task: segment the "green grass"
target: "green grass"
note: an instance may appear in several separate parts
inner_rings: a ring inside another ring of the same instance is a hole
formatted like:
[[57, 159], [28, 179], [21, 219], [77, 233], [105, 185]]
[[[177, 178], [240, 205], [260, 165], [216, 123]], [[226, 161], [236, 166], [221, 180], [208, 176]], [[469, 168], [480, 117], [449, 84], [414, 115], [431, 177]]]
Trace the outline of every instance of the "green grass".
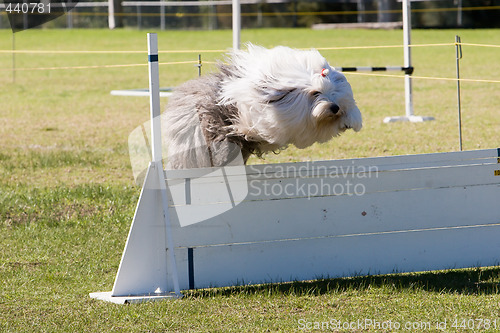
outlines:
[[[11, 54], [0, 53], [0, 332], [88, 332], [122, 331], [127, 332], [300, 331], [300, 322], [360, 321], [366, 318], [381, 321], [447, 323], [447, 331], [468, 331], [450, 327], [455, 319], [497, 319], [500, 327], [499, 298], [500, 269], [496, 267], [339, 279], [189, 291], [182, 300], [130, 306], [119, 306], [90, 299], [87, 293], [111, 289], [140, 190], [134, 183], [129, 161], [127, 141], [130, 132], [149, 118], [148, 98], [110, 96], [109, 91], [115, 89], [145, 88], [148, 84], [147, 67], [58, 70], [18, 70], [13, 84]], [[455, 81], [414, 80], [415, 114], [435, 117], [436, 121], [423, 124], [382, 124], [383, 117], [404, 114], [403, 79], [348, 75], [364, 119], [364, 129], [358, 133], [348, 133], [328, 143], [301, 150], [291, 147], [277, 155], [267, 155], [264, 161], [252, 158], [251, 163], [265, 163], [450, 151], [458, 149]], [[30, 30], [16, 34], [16, 50], [146, 50], [145, 31], [123, 30]], [[392, 45], [402, 44], [402, 31], [272, 29], [242, 31], [242, 40], [268, 46], [281, 44], [299, 48], [343, 46]], [[499, 83], [466, 82], [462, 84], [464, 149], [500, 147]], [[144, 54], [16, 54], [16, 68], [134, 64], [146, 63]], [[160, 50], [188, 50], [226, 49], [231, 46], [231, 31], [159, 31]], [[363, 66], [402, 65], [402, 49], [332, 50], [322, 52], [334, 66]], [[418, 76], [455, 77], [454, 46], [414, 48], [413, 62]], [[464, 47], [461, 66], [463, 78], [500, 80], [499, 48]], [[414, 44], [453, 42], [456, 33], [467, 43], [500, 44], [499, 30], [415, 30], [412, 35]], [[161, 86], [174, 86], [197, 75], [196, 67], [189, 65], [161, 65]], [[177, 54], [161, 54], [160, 61], [197, 60], [197, 52]], [[12, 43], [10, 30], [0, 30], [0, 50], [10, 50]], [[221, 57], [219, 53], [201, 52], [203, 61], [212, 61]], [[205, 63], [204, 72], [214, 68]]]

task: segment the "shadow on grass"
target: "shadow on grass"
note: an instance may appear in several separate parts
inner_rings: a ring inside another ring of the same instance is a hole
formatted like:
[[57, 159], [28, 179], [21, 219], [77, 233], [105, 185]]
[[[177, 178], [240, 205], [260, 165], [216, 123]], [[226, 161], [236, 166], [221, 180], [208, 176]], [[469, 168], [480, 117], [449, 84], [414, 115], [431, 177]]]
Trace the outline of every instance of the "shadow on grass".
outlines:
[[411, 273], [363, 276], [347, 278], [323, 279], [311, 281], [298, 281], [286, 283], [275, 283], [256, 285], [244, 285], [231, 287], [190, 290], [182, 293], [189, 298], [198, 298], [218, 296], [234, 296], [240, 294], [296, 295], [300, 296], [313, 295], [353, 291], [361, 291], [375, 288], [396, 291], [424, 291], [440, 293], [475, 295], [483, 295], [498, 294], [500, 285], [500, 266], [490, 267]]

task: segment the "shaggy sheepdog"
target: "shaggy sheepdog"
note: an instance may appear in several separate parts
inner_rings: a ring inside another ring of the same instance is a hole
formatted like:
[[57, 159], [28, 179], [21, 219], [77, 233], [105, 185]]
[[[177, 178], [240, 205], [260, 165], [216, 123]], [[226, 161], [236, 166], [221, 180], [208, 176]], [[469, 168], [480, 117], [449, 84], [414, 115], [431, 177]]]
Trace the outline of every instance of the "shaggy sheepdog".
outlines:
[[246, 163], [251, 154], [259, 156], [267, 152], [278, 151], [292, 144], [299, 148], [305, 148], [316, 142], [325, 142], [348, 129], [359, 131], [362, 126], [362, 117], [353, 97], [352, 90], [344, 75], [331, 67], [317, 50], [302, 51], [281, 46], [269, 49], [249, 44], [246, 51], [235, 50], [228, 54], [224, 62], [219, 62], [217, 72], [194, 79], [176, 88], [162, 117], [164, 136], [168, 149], [168, 168], [177, 169], [220, 166]]

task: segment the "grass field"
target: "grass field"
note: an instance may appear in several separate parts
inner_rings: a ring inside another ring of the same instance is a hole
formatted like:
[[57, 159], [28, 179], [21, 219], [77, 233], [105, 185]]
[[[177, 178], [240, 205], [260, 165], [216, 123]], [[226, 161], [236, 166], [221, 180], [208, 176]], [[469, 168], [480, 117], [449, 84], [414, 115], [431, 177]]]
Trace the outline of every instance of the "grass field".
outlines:
[[[15, 34], [15, 50], [62, 51], [74, 50], [103, 51], [145, 51], [141, 53], [20, 53], [15, 55], [16, 77], [11, 72], [13, 58], [10, 53], [0, 53], [0, 332], [98, 332], [113, 331], [136, 332], [213, 332], [217, 331], [268, 332], [314, 331], [314, 323], [371, 319], [381, 322], [413, 323], [418, 330], [437, 331], [436, 325], [446, 320], [447, 331], [472, 331], [459, 326], [463, 320], [476, 320], [475, 327], [489, 319], [490, 331], [500, 331], [500, 268], [496, 267], [327, 280], [191, 291], [181, 300], [130, 306], [118, 306], [89, 299], [88, 292], [111, 290], [140, 190], [134, 183], [129, 161], [127, 141], [130, 132], [149, 118], [148, 98], [110, 96], [112, 89], [147, 88], [147, 66], [75, 69], [39, 70], [33, 68], [144, 64], [146, 59], [146, 32], [130, 30], [30, 30]], [[267, 155], [264, 161], [252, 158], [251, 163], [264, 163], [452, 151], [458, 150], [456, 81], [414, 79], [415, 114], [435, 117], [436, 121], [420, 124], [404, 123], [382, 124], [384, 116], [404, 115], [404, 94], [402, 78], [348, 75], [364, 119], [364, 129], [358, 133], [348, 133], [328, 143], [300, 151], [292, 147], [277, 155]], [[500, 146], [500, 104], [499, 83], [463, 82], [462, 94], [464, 149], [495, 148]], [[281, 44], [299, 48], [377, 45], [401, 45], [403, 32], [357, 30], [325, 31], [275, 29], [243, 31], [242, 40], [268, 46]], [[219, 60], [221, 53], [204, 51], [231, 47], [231, 31], [166, 31], [159, 33], [159, 50], [200, 50], [196, 52], [160, 54], [160, 61], [173, 62], [197, 59], [200, 52], [204, 61]], [[435, 46], [413, 48], [414, 75], [455, 78], [455, 46]], [[375, 66], [402, 65], [402, 48], [321, 51], [333, 66]], [[500, 80], [500, 48], [464, 46], [461, 77], [471, 79]], [[500, 45], [499, 30], [415, 30], [412, 35], [414, 44], [452, 43], [457, 33], [463, 42]], [[174, 86], [198, 75], [193, 64], [161, 66], [161, 86]], [[0, 50], [12, 49], [12, 32], [0, 29]], [[367, 327], [345, 331], [378, 331]], [[207, 63], [202, 71], [209, 71], [213, 68]]]

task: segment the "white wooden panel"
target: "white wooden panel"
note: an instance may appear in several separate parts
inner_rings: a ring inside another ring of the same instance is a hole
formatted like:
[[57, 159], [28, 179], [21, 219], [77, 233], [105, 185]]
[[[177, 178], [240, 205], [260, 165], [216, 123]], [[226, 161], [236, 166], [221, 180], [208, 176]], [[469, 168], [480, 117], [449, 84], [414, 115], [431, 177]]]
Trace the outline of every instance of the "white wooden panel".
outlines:
[[[419, 168], [429, 166], [463, 165], [472, 164], [481, 164], [483, 159], [495, 163], [500, 155], [499, 149], [492, 149], [456, 152], [409, 155], [351, 159], [303, 162], [276, 164], [252, 165], [246, 166], [245, 174], [252, 175], [254, 179], [260, 175], [266, 178], [273, 178], [272, 173], [282, 173], [287, 171], [291, 177], [302, 176], [302, 173], [310, 173], [310, 170], [336, 169], [347, 170], [353, 167], [365, 167], [376, 166], [381, 170], [386, 170], [414, 168]], [[167, 179], [175, 179], [196, 178], [209, 173], [214, 169], [211, 168], [198, 168], [200, 169], [177, 170], [167, 170], [165, 173]], [[294, 170], [299, 171], [298, 175], [293, 174]], [[238, 168], [236, 167], [226, 167], [226, 169], [231, 168]]]
[[[379, 172], [367, 178], [360, 177], [354, 173], [344, 175], [338, 178], [320, 177], [313, 168], [303, 170], [290, 168], [291, 164], [267, 165], [257, 180], [248, 175], [248, 195], [238, 208], [205, 221], [194, 229], [175, 228], [178, 246], [192, 246], [272, 240], [328, 235], [415, 229], [475, 224], [479, 220], [483, 223], [497, 223], [500, 216], [499, 202], [500, 196], [500, 177], [494, 176], [494, 170], [499, 169], [498, 158], [490, 156], [499, 152], [495, 149], [485, 151], [471, 152], [443, 154], [425, 154], [417, 167], [404, 163], [397, 163], [397, 157], [380, 158], [380, 165], [405, 167]], [[212, 177], [192, 182], [189, 191], [205, 199], [190, 205], [172, 207], [174, 226], [180, 226], [175, 214], [197, 214], [197, 219], [202, 220], [203, 212], [212, 210], [222, 203], [211, 200], [214, 184], [223, 180]], [[308, 193], [308, 187], [313, 185], [317, 189], [325, 185], [331, 189], [338, 183], [362, 184], [366, 191], [362, 196], [353, 195], [352, 191], [338, 195], [334, 193]], [[264, 193], [265, 185], [268, 189], [275, 185], [284, 188], [290, 185], [291, 193]], [[229, 178], [237, 186], [246, 186], [244, 178]], [[295, 170], [304, 177], [292, 177], [282, 170]], [[421, 164], [440, 161], [441, 166], [423, 167]], [[403, 156], [401, 160], [415, 160], [417, 156]], [[276, 169], [282, 173], [281, 178], [272, 176]], [[390, 159], [391, 163], [385, 163], [383, 159]], [[343, 161], [348, 166], [353, 162]], [[306, 191], [297, 191], [302, 186]]]
[[206, 245], [265, 241], [325, 236], [421, 229], [425, 228], [462, 226], [478, 224], [500, 223], [500, 185], [487, 185], [449, 188], [373, 193], [358, 197], [320, 197], [309, 200], [305, 199], [276, 200], [248, 202], [241, 203], [237, 208], [216, 217], [195, 225], [183, 228], [173, 228], [177, 246], [189, 247]]
[[[499, 179], [494, 176], [494, 171], [499, 168], [498, 164], [490, 162], [483, 164], [432, 167], [379, 171], [375, 171], [367, 173], [355, 173], [318, 175], [314, 170], [310, 174], [304, 173], [302, 177], [283, 176], [266, 178], [261, 176], [257, 178], [238, 174], [226, 177], [217, 177], [190, 179], [188, 185], [185, 180], [168, 180], [169, 184], [176, 182], [174, 186], [170, 186], [173, 198], [180, 198], [171, 201], [171, 205], [181, 206], [188, 201], [190, 205], [213, 205], [228, 202], [227, 188], [228, 184], [239, 194], [238, 201], [273, 200], [297, 198], [308, 198], [322, 196], [358, 195], [368, 193], [390, 191], [448, 187], [500, 183]], [[249, 195], [242, 198], [247, 190]]]
[[[182, 227], [198, 223], [223, 213], [234, 208], [246, 198], [248, 194], [248, 187], [247, 178], [244, 172], [244, 166], [229, 168], [218, 168], [210, 169], [210, 173], [204, 174], [200, 177], [196, 178], [176, 179], [168, 180], [169, 196], [169, 205], [175, 208], [175, 212], [171, 211], [176, 216], [178, 224]], [[184, 209], [179, 207], [186, 207], [189, 209]]]
[[[241, 284], [254, 284], [270, 282], [280, 282], [363, 275], [421, 271], [437, 269], [444, 269], [497, 265], [500, 257], [500, 244], [498, 240], [500, 226], [468, 229], [440, 230], [430, 231], [326, 238], [264, 243], [195, 248], [193, 257], [194, 265], [194, 288], [231, 286]], [[181, 284], [181, 288], [188, 289], [187, 279]], [[188, 268], [185, 261], [179, 270]]]
[[[237, 284], [301, 280], [328, 277], [453, 268], [497, 264], [500, 256], [500, 177], [494, 171], [500, 169], [497, 149], [479, 151], [319, 162], [208, 169], [166, 171], [170, 199], [169, 207], [179, 280], [181, 289], [187, 289], [194, 279], [194, 287], [225, 286]], [[165, 250], [166, 244], [160, 193], [160, 180], [156, 172], [148, 172], [112, 293], [116, 296], [160, 293], [164, 295], [173, 291], [174, 276], [168, 268], [172, 263]], [[366, 191], [361, 195], [322, 193], [313, 196], [307, 188], [305, 193], [264, 193], [264, 188], [272, 186], [330, 186], [347, 182], [362, 184]], [[363, 178], [358, 171], [347, 171], [352, 166], [375, 166], [379, 171]], [[190, 264], [195, 273], [189, 271]]]

